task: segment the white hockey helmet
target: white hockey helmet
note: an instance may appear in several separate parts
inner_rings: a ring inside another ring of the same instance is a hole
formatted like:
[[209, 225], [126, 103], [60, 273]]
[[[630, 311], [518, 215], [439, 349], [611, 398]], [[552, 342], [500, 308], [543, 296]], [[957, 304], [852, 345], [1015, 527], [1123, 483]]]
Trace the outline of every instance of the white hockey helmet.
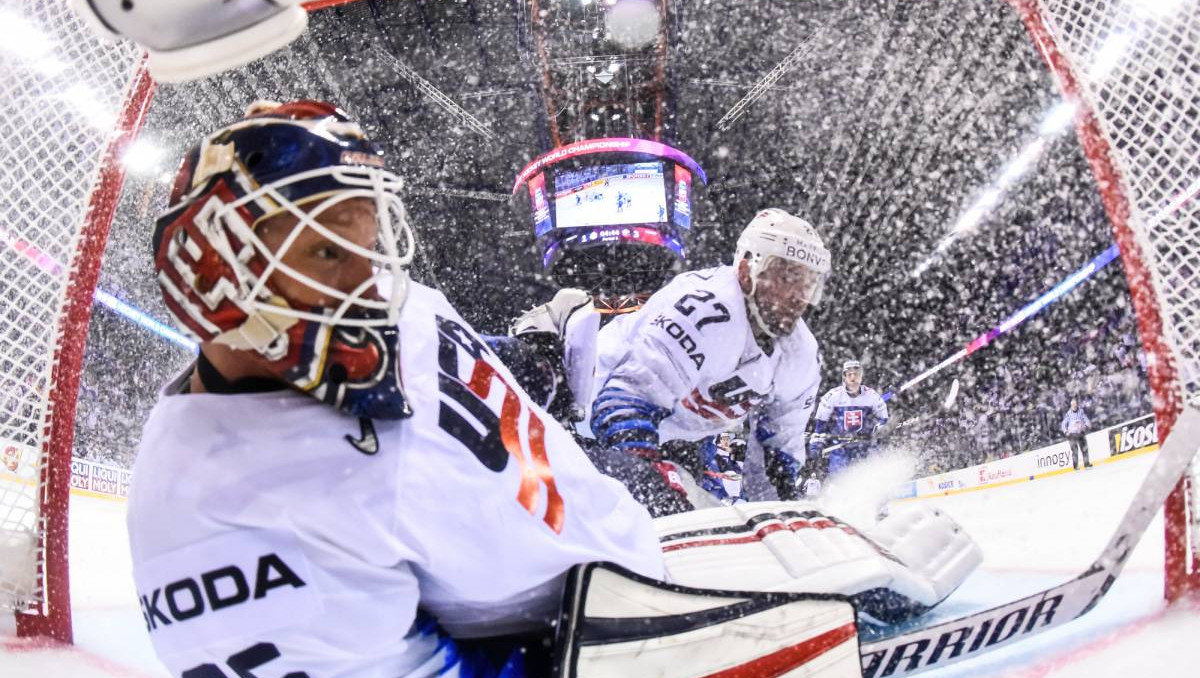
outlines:
[[[857, 394], [857, 390], [862, 387], [863, 370], [861, 362], [857, 360], [852, 359], [844, 362], [842, 366], [842, 385], [848, 389], [853, 388]], [[856, 379], [856, 385], [851, 388], [849, 379]]]
[[226, 0], [161, 0], [133, 2], [126, 0], [71, 0], [75, 11], [100, 36], [110, 39], [127, 38], [147, 50], [149, 74], [159, 82], [179, 82], [209, 76], [250, 62], [285, 46], [303, 33], [307, 26], [308, 14], [301, 4], [305, 0], [274, 0], [270, 2], [230, 2]]
[[735, 266], [744, 259], [749, 259], [749, 270], [751, 289], [748, 298], [748, 308], [752, 316], [762, 330], [770, 336], [777, 336], [762, 318], [755, 295], [759, 278], [773, 257], [801, 264], [816, 274], [815, 282], [809, 287], [806, 301], [809, 306], [817, 305], [821, 299], [823, 288], [831, 269], [831, 256], [814, 227], [807, 221], [776, 208], [769, 208], [759, 211], [738, 238], [735, 255]]

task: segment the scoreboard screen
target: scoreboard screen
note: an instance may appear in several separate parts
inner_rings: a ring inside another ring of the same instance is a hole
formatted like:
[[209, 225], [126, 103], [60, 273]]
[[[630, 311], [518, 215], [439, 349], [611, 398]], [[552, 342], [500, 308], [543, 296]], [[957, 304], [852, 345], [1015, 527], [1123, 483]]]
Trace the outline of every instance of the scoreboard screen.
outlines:
[[687, 256], [687, 237], [696, 225], [695, 189], [708, 181], [703, 169], [687, 154], [664, 143], [648, 139], [610, 137], [581, 140], [550, 149], [529, 162], [514, 179], [513, 196], [524, 186], [528, 188], [528, 213], [521, 216], [531, 222], [544, 269], [557, 284], [618, 295], [651, 292], [680, 269]]
[[668, 214], [667, 195], [663, 161], [600, 165], [554, 173], [554, 227], [559, 228], [666, 224]]

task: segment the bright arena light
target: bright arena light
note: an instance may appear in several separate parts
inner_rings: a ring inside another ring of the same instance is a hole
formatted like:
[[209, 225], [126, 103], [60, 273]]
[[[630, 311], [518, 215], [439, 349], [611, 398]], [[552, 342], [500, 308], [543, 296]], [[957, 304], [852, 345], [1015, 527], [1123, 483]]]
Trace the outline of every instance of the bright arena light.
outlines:
[[[1068, 293], [1119, 256], [1118, 246], [1114, 244], [1102, 252], [1078, 270], [1060, 282], [1051, 289], [1004, 320], [991, 330], [978, 336], [961, 349], [934, 366], [905, 382], [895, 392], [900, 393], [913, 387], [949, 366], [955, 364], [1013, 329]], [[896, 394], [888, 393], [883, 395], [885, 400], [891, 399]]]
[[138, 139], [129, 146], [121, 160], [129, 172], [145, 175], [156, 173], [159, 169], [160, 162], [163, 155], [163, 150], [153, 143], [144, 139]]
[[48, 57], [55, 45], [54, 41], [26, 19], [7, 10], [2, 10], [0, 14], [0, 48], [26, 61], [34, 62]]
[[99, 100], [94, 92], [87, 86], [81, 83], [76, 83], [65, 90], [59, 97], [89, 122], [93, 127], [106, 132], [111, 131], [116, 121], [116, 114]]
[[606, 13], [606, 21], [607, 37], [621, 47], [628, 50], [638, 49], [650, 45], [658, 35], [660, 19], [658, 6], [648, 0], [619, 0]]
[[1105, 79], [1124, 57], [1133, 40], [1133, 36], [1126, 33], [1113, 33], [1106, 41], [1097, 53], [1088, 73], [1090, 80], [1101, 81]]
[[1078, 107], [1076, 103], [1072, 102], [1063, 101], [1053, 108], [1039, 127], [1039, 134], [1043, 136], [1057, 135], [1067, 130], [1073, 120]]
[[173, 328], [157, 320], [140, 310], [128, 304], [111, 294], [98, 288], [93, 296], [96, 301], [126, 317], [146, 329], [189, 351], [195, 352], [199, 349], [196, 343]]
[[1077, 108], [1074, 102], [1062, 101], [1048, 112], [1038, 127], [1037, 136], [1024, 147], [1002, 167], [993, 181], [958, 218], [945, 237], [940, 240], [935, 251], [914, 268], [911, 274], [912, 278], [918, 278], [931, 268], [939, 256], [943, 254], [960, 238], [974, 232], [1014, 185], [1035, 166], [1052, 141], [1069, 129]]
[[1176, 13], [1183, 5], [1188, 0], [1126, 0], [1126, 4], [1132, 8], [1136, 14], [1157, 19], [1165, 19]]
[[[193, 352], [198, 351], [196, 343], [173, 328], [155, 319], [143, 311], [121, 300], [115, 296], [97, 287], [93, 296], [94, 300], [150, 331], [181, 347]], [[0, 243], [10, 250], [23, 257], [42, 270], [52, 275], [60, 275], [64, 269], [60, 262], [31, 243], [0, 228]]]

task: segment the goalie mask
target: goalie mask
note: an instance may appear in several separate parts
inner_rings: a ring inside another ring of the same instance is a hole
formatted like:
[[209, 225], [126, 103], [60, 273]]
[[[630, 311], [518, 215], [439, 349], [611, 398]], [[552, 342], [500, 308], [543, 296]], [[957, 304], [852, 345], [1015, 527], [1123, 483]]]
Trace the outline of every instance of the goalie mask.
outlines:
[[747, 310], [760, 331], [770, 337], [784, 336], [791, 333], [802, 313], [809, 307], [819, 303], [825, 283], [830, 272], [830, 254], [811, 224], [782, 210], [771, 208], [760, 211], [739, 236], [735, 258], [735, 266], [741, 266], [744, 259], [748, 262], [750, 288], [747, 294]]
[[[347, 115], [326, 102], [300, 101], [281, 105], [264, 101], [251, 107], [245, 118], [210, 135], [186, 155], [175, 181], [168, 211], [158, 219], [153, 241], [155, 266], [166, 305], [179, 324], [197, 340], [257, 352], [281, 381], [353, 416], [387, 419], [403, 418], [411, 413], [402, 392], [399, 372], [397, 323], [406, 292], [414, 241], [399, 194], [401, 179], [383, 168], [383, 154]], [[293, 262], [329, 259], [319, 267], [297, 265]]]

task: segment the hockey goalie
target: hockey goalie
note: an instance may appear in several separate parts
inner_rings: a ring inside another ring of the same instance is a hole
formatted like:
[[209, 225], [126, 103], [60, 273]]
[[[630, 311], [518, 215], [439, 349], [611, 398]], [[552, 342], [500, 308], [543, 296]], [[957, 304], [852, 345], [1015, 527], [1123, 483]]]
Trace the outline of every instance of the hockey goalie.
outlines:
[[[204, 137], [186, 154], [153, 234], [154, 272], [171, 315], [201, 345], [197, 360], [164, 387], [143, 431], [130, 495], [128, 520], [134, 575], [150, 639], [167, 669], [180, 678], [231, 676], [544, 676], [709, 676], [727, 669], [746, 675], [857, 675], [856, 622], [906, 620], [943, 600], [978, 562], [978, 549], [947, 516], [921, 509], [895, 515], [862, 533], [801, 503], [760, 503], [677, 513], [654, 522], [623, 484], [599, 471], [578, 442], [519, 387], [510, 370], [440, 293], [407, 276], [415, 238], [385, 155], [346, 113], [325, 102], [256, 103], [240, 118]], [[676, 493], [648, 463], [638, 467], [662, 492]]]

